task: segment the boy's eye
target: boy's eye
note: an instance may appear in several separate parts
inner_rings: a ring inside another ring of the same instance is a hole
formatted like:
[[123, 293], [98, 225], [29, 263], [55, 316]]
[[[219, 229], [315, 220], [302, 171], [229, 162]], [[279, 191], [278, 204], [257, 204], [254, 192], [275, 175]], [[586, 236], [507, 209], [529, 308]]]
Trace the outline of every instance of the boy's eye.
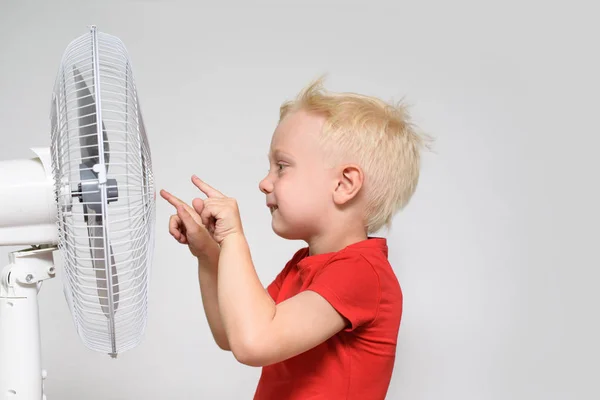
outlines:
[[279, 171], [284, 170], [282, 169], [286, 166], [283, 164], [279, 163], [278, 165], [277, 163]]

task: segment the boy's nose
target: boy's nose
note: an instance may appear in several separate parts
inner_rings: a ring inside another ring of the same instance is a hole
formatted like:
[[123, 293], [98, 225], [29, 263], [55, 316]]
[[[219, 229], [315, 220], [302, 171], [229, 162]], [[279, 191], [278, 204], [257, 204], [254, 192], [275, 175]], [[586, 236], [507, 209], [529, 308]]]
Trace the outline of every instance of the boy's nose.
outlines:
[[266, 178], [264, 178], [264, 179], [260, 181], [259, 186], [260, 191], [264, 193], [264, 194], [268, 194], [272, 192], [273, 188], [273, 185], [271, 181]]

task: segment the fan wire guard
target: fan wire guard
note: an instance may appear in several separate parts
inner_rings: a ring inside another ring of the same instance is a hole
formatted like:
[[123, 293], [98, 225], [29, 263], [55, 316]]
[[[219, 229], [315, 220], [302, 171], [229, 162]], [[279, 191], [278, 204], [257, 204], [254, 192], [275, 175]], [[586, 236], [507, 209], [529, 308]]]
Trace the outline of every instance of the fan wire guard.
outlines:
[[127, 50], [119, 38], [99, 32], [92, 26], [89, 33], [74, 40], [65, 50], [53, 92], [51, 114], [51, 148], [56, 200], [58, 211], [59, 244], [64, 262], [63, 287], [76, 329], [85, 346], [93, 350], [109, 354], [113, 357], [138, 345], [146, 329], [149, 280], [154, 245], [155, 195], [149, 146], [145, 131]]

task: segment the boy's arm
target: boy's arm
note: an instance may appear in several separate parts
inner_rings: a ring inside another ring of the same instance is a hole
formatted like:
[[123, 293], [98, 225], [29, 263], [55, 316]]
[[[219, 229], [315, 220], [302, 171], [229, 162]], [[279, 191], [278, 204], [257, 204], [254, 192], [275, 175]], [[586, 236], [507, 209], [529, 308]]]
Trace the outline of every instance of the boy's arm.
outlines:
[[185, 223], [172, 216], [169, 222], [169, 231], [177, 241], [188, 246], [193, 255], [198, 258], [198, 276], [201, 293], [202, 301], [208, 323], [215, 341], [222, 350], [230, 350], [218, 307], [217, 289], [218, 273], [218, 264], [220, 248], [203, 226], [200, 217], [196, 211], [196, 206], [191, 207], [180, 199], [165, 190], [159, 191], [163, 198], [178, 209], [185, 209], [187, 214], [191, 218]]
[[220, 348], [224, 350], [231, 350], [220, 314], [218, 302], [218, 273], [219, 251], [218, 246], [215, 250], [205, 255], [198, 257], [198, 276], [202, 302], [208, 323], [215, 341]]
[[251, 366], [263, 366], [282, 361], [315, 347], [343, 329], [347, 323], [328, 301], [315, 292], [305, 291], [277, 305], [273, 301], [259, 280], [253, 265], [247, 243], [243, 234], [228, 235], [221, 244], [221, 251], [219, 259], [218, 296], [222, 320], [232, 352], [238, 361]]

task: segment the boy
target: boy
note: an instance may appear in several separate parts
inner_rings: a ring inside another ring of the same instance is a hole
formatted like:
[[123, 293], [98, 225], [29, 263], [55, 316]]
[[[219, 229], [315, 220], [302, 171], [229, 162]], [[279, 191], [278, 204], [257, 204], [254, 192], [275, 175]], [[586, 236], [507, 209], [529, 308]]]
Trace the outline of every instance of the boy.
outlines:
[[342, 399], [375, 400], [385, 398], [394, 365], [396, 345], [402, 310], [402, 292], [387, 258], [386, 239], [367, 236], [390, 223], [393, 215], [407, 204], [417, 185], [423, 138], [416, 133], [403, 107], [389, 105], [375, 98], [354, 94], [325, 93], [318, 80], [301, 92], [295, 101], [284, 103], [280, 110], [280, 120], [272, 138], [269, 156], [270, 170], [259, 186], [271, 211], [273, 230], [282, 238], [307, 241], [308, 247], [299, 249], [267, 289], [263, 288], [253, 265], [236, 202], [194, 176], [191, 180], [208, 198], [194, 199], [191, 207], [164, 190], [160, 194], [178, 209], [169, 222], [170, 233], [180, 242], [187, 245], [197, 259], [203, 305], [215, 341], [222, 349], [230, 350], [239, 362], [263, 368], [254, 399]]

